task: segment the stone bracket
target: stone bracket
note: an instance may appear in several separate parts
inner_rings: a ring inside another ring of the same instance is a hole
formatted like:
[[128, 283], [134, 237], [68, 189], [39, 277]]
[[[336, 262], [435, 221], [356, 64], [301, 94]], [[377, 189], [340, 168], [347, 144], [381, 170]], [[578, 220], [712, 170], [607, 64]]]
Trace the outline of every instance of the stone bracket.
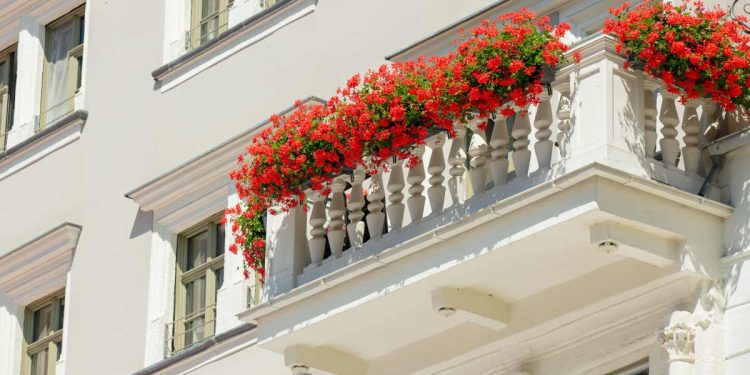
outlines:
[[614, 253], [659, 267], [665, 267], [679, 262], [680, 248], [680, 241], [650, 233], [643, 230], [614, 222], [609, 221], [596, 224], [590, 227], [590, 242], [608, 253]]
[[354, 356], [336, 349], [322, 346], [316, 347], [312, 347], [304, 345], [295, 345], [284, 350], [285, 365], [291, 369], [293, 375], [309, 374], [310, 375], [357, 375], [365, 373], [366, 365], [364, 361]]
[[443, 287], [432, 291], [432, 304], [434, 309], [439, 313], [447, 317], [453, 315], [486, 327], [496, 330], [502, 329], [508, 326], [510, 318], [509, 305], [503, 301], [489, 294], [479, 292], [466, 289], [462, 289]]

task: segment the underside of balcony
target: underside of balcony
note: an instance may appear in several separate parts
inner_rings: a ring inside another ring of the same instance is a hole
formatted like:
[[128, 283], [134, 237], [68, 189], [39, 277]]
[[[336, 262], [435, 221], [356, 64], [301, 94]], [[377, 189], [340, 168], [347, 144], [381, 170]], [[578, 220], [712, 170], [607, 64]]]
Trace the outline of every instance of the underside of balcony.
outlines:
[[[647, 355], [641, 341], [665, 324], [662, 312], [692, 303], [696, 288], [718, 278], [722, 222], [732, 211], [728, 206], [599, 164], [592, 164], [507, 198], [489, 191], [443, 213], [355, 250], [336, 260], [345, 264], [240, 314], [241, 319], [257, 323], [260, 346], [285, 355], [289, 366], [305, 361], [313, 373], [356, 373], [379, 374], [428, 373], [481, 373], [492, 370], [514, 370], [513, 366], [533, 366], [536, 373], [584, 373], [601, 368], [590, 368], [592, 361], [554, 363], [555, 353], [565, 350], [584, 350], [587, 337], [605, 334], [611, 326], [629, 326], [614, 353], [630, 350], [634, 360]], [[585, 348], [585, 356], [595, 357], [608, 348]]]

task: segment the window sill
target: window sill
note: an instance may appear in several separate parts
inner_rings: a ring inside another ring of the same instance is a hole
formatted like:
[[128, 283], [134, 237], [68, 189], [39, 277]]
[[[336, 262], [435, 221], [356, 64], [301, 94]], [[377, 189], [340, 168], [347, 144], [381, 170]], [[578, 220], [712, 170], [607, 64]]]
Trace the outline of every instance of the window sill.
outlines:
[[285, 26], [313, 12], [317, 5], [317, 0], [282, 0], [275, 5], [252, 16], [223, 32], [214, 39], [196, 48], [189, 51], [172, 61], [158, 68], [152, 72], [152, 76], [156, 83], [155, 88], [165, 92], [243, 49], [264, 39]]
[[4, 179], [43, 158], [51, 153], [80, 138], [84, 126], [88, 117], [88, 112], [84, 110], [77, 110], [66, 115], [50, 124], [43, 130], [37, 133], [25, 140], [13, 146], [0, 154], [0, 180]]

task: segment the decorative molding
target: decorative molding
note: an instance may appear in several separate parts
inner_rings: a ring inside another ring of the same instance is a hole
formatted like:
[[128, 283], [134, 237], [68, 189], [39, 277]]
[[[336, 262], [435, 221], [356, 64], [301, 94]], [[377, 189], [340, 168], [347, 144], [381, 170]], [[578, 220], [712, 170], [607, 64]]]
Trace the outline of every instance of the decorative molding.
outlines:
[[74, 253], [82, 227], [75, 224], [65, 223], [18, 247], [0, 258], [0, 293], [7, 295], [19, 305], [23, 306], [66, 286], [67, 274], [71, 267]]
[[19, 33], [23, 30], [21, 20], [22, 16], [32, 16], [39, 25], [45, 25], [60, 17], [79, 6], [85, 3], [85, 0], [38, 0], [34, 1], [22, 0], [11, 0], [9, 1], [4, 1], [1, 6], [3, 11], [0, 15], [0, 50], [16, 42]]
[[695, 359], [695, 335], [694, 328], [683, 323], [677, 323], [664, 329], [658, 336], [657, 341], [668, 353], [670, 363], [677, 361], [690, 363], [694, 363]]
[[[224, 183], [230, 184], [229, 174], [236, 165], [237, 157], [245, 152], [246, 146], [250, 144], [253, 138], [262, 129], [270, 125], [270, 120], [265, 120], [237, 135], [175, 168], [128, 192], [125, 196], [132, 199], [140, 206], [143, 211], [161, 211], [193, 194], [203, 188], [217, 187]], [[326, 101], [314, 96], [310, 96], [302, 101], [303, 104], [313, 105], [311, 104], [325, 105]], [[294, 105], [280, 112], [279, 116], [284, 116], [294, 110]]]
[[77, 140], [81, 137], [83, 129], [88, 117], [88, 112], [84, 110], [77, 110], [61, 118], [48, 126], [43, 130], [0, 154], [0, 181], [40, 160], [51, 153]]

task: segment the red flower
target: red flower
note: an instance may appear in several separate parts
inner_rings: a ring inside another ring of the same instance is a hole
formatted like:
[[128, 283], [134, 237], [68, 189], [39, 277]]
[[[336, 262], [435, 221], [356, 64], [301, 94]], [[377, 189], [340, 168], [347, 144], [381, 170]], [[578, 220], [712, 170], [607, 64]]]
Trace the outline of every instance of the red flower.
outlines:
[[363, 165], [369, 172], [386, 167], [391, 157], [407, 160], [407, 166], [416, 165], [418, 158], [410, 151], [412, 145], [424, 143], [429, 130], [440, 129], [454, 136], [453, 123], [479, 111], [482, 117], [499, 110], [506, 116], [512, 115], [514, 106], [525, 107], [540, 102], [542, 61], [553, 66], [561, 63], [568, 48], [560, 39], [569, 29], [568, 25], [549, 26], [549, 19], [524, 10], [500, 17], [501, 24], [487, 20], [471, 31], [471, 36], [457, 46], [457, 51], [446, 56], [385, 65], [363, 75], [353, 75], [329, 102], [326, 107], [315, 105], [310, 106], [297, 102], [293, 111], [285, 116], [274, 115], [270, 117], [271, 126], [254, 138], [245, 155], [237, 158], [238, 167], [230, 174], [242, 203], [226, 210], [234, 238], [229, 251], [243, 255], [246, 278], [252, 269], [262, 282], [265, 276], [265, 259], [266, 245], [263, 223], [264, 212], [274, 215], [295, 207], [306, 200], [306, 188], [328, 195], [333, 176], [341, 173], [342, 167], [354, 168]]

